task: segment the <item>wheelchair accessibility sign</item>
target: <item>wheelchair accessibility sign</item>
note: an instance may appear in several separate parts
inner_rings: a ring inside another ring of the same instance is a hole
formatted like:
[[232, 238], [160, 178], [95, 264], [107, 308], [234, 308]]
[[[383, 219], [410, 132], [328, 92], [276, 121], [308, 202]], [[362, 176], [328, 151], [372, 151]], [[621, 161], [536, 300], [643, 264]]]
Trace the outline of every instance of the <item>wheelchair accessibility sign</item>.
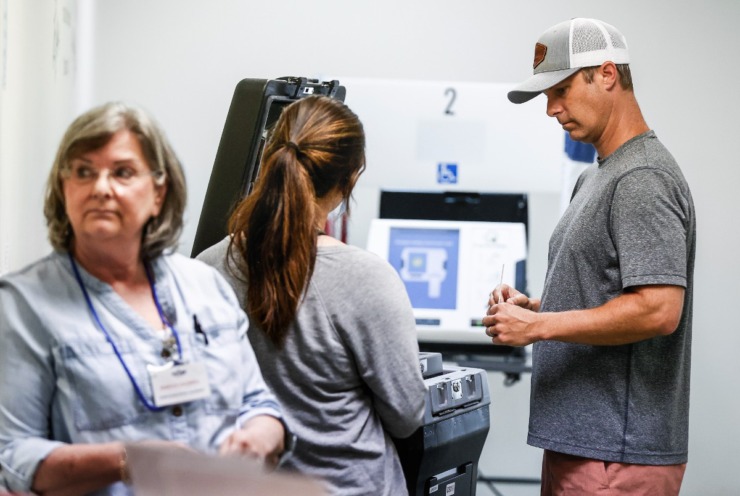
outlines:
[[437, 182], [440, 184], [454, 184], [458, 183], [458, 165], [455, 163], [438, 163], [437, 168]]

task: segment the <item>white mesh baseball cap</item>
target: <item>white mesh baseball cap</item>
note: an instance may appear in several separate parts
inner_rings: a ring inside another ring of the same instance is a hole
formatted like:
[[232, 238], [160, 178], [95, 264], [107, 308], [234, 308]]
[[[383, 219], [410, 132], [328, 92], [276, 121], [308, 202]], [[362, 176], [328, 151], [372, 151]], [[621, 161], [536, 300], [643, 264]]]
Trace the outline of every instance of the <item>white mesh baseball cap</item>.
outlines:
[[542, 92], [566, 79], [583, 67], [599, 66], [605, 62], [610, 61], [616, 64], [629, 64], [629, 56], [626, 38], [614, 27], [597, 19], [575, 18], [552, 26], [541, 35], [535, 46], [533, 76], [520, 84], [508, 93], [508, 99], [514, 103], [525, 103]]

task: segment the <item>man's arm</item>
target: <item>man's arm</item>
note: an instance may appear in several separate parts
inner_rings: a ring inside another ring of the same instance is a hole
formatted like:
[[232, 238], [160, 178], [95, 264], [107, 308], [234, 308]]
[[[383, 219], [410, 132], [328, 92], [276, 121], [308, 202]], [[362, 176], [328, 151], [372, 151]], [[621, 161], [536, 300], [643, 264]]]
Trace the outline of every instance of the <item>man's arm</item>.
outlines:
[[486, 326], [486, 333], [493, 338], [493, 343], [516, 346], [523, 346], [542, 340], [548, 340], [595, 345], [618, 345], [632, 343], [659, 336], [669, 335], [677, 328], [682, 312], [685, 289], [681, 286], [665, 285], [649, 285], [628, 288], [623, 294], [596, 308], [561, 312], [545, 312], [539, 313], [526, 309], [539, 306], [521, 301], [523, 295], [519, 294], [516, 301], [508, 299], [503, 303], [492, 305], [482, 323]]

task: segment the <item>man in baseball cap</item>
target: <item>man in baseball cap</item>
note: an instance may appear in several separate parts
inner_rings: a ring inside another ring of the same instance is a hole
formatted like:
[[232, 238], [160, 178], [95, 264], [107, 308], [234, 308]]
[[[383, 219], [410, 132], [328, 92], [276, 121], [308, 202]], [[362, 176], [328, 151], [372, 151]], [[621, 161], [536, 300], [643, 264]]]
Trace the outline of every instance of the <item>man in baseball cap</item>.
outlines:
[[687, 461], [693, 278], [695, 251], [695, 215], [690, 190], [676, 162], [645, 122], [634, 94], [626, 39], [616, 28], [599, 20], [578, 18], [562, 22], [546, 30], [535, 45], [533, 75], [507, 94], [510, 101], [521, 104], [544, 92], [549, 116], [556, 118], [572, 139], [593, 144], [600, 158], [579, 177], [569, 205], [551, 236], [549, 262], [541, 301], [504, 284], [493, 291], [484, 326], [493, 343], [518, 346], [534, 343], [528, 444], [544, 449], [541, 494], [678, 495]]

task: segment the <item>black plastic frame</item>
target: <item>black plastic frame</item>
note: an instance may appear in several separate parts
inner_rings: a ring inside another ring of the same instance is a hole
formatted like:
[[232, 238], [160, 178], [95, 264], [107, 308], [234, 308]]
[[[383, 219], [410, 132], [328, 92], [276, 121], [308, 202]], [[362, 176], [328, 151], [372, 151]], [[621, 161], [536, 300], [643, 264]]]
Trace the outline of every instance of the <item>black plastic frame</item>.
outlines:
[[191, 253], [192, 258], [207, 248], [219, 242], [227, 233], [228, 218], [236, 204], [250, 192], [258, 172], [266, 131], [277, 120], [283, 107], [301, 98], [313, 95], [324, 95], [344, 102], [347, 90], [335, 80], [324, 82], [303, 77], [283, 77], [272, 80], [264, 79], [243, 79], [236, 85], [211, 173]]

